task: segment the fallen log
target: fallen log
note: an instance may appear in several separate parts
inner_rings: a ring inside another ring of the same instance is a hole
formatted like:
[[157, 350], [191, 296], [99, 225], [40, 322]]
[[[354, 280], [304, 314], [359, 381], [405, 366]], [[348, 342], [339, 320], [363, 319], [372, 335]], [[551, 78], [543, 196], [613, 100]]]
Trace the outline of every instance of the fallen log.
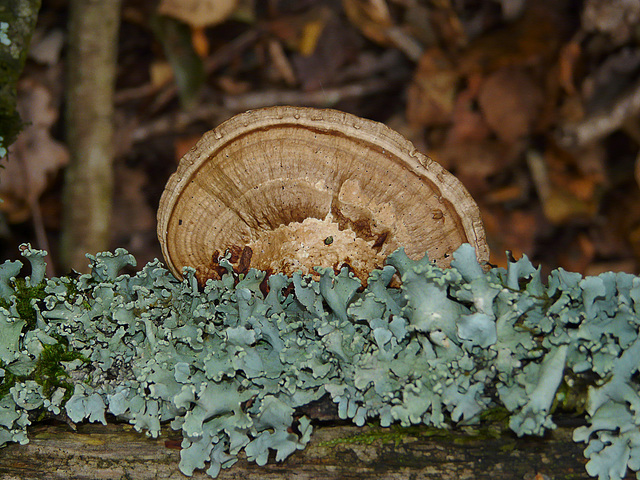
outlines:
[[[315, 479], [436, 479], [440, 480], [459, 479], [495, 480], [508, 479], [542, 480], [547, 479], [588, 479], [581, 445], [574, 443], [571, 438], [577, 419], [562, 420], [563, 425], [542, 437], [518, 437], [495, 423], [481, 426], [459, 427], [449, 431], [421, 426], [407, 428], [370, 426], [360, 428], [350, 425], [321, 426], [316, 429], [307, 448], [294, 454], [279, 464], [272, 459], [264, 467], [248, 462], [242, 454], [239, 461], [229, 469], [223, 469], [218, 478], [222, 480], [246, 478], [310, 480]], [[25, 445], [11, 444], [0, 451], [0, 478], [8, 480], [65, 479], [173, 479], [188, 478], [179, 471], [180, 435], [165, 426], [159, 438], [153, 439], [135, 431], [129, 424], [80, 424], [75, 432], [64, 423], [35, 426], [29, 430], [30, 442]], [[210, 479], [203, 471], [196, 471], [192, 479]]]

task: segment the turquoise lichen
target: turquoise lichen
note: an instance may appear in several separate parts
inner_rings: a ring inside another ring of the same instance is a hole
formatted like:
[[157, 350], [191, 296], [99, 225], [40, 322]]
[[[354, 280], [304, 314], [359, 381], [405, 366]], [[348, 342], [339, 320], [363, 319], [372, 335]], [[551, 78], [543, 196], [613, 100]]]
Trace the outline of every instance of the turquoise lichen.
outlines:
[[[164, 421], [183, 433], [180, 470], [188, 475], [201, 468], [213, 477], [236, 462], [239, 451], [262, 466], [272, 450], [279, 462], [308, 443], [312, 430], [310, 420], [295, 411], [328, 393], [336, 404], [339, 416], [360, 425], [376, 420], [383, 426], [424, 424], [439, 428], [479, 422], [488, 411], [509, 411], [509, 425], [517, 435], [538, 434], [554, 427], [553, 406], [575, 405], [586, 412], [588, 425], [575, 430], [574, 440], [586, 443], [587, 472], [602, 479], [622, 479], [627, 469], [640, 471], [640, 400], [637, 370], [640, 351], [640, 278], [624, 273], [585, 277], [559, 269], [551, 273], [546, 285], [527, 257], [485, 272], [476, 261], [473, 248], [464, 244], [454, 255], [450, 270], [437, 268], [426, 257], [414, 262], [401, 249], [388, 258], [386, 267], [372, 273], [365, 288], [346, 270], [318, 269], [320, 280], [298, 274], [290, 278], [252, 270], [238, 275], [226, 259], [219, 262], [229, 273], [200, 289], [190, 268], [182, 281], [176, 280], [157, 260], [146, 265], [134, 276], [118, 274], [136, 261], [123, 249], [90, 257], [92, 273], [73, 278], [44, 279], [44, 253], [25, 247], [23, 255], [32, 265], [32, 276], [18, 280], [19, 262], [5, 262], [0, 269], [0, 441], [25, 442], [30, 412], [65, 412], [72, 421], [106, 422], [107, 412], [130, 422], [136, 429], [156, 438]], [[578, 385], [584, 399], [570, 398], [571, 385]], [[403, 284], [397, 289], [388, 286], [396, 273]]]

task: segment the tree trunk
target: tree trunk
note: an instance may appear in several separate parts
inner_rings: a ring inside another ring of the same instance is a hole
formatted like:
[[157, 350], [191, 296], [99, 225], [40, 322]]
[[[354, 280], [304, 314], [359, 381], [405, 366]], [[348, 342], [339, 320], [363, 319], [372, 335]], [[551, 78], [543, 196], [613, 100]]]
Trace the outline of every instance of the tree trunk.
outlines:
[[71, 0], [70, 5], [67, 82], [67, 138], [72, 159], [66, 171], [64, 200], [64, 209], [60, 257], [63, 267], [84, 271], [88, 268], [85, 253], [95, 253], [109, 249], [109, 229], [112, 199], [112, 161], [114, 153], [113, 136], [113, 99], [117, 53], [117, 36], [120, 12], [120, 0]]
[[16, 137], [23, 126], [23, 122], [17, 111], [16, 84], [23, 69], [26, 59], [30, 40], [35, 27], [40, 6], [40, 0], [4, 0], [0, 5], [0, 158], [5, 156], [7, 148], [14, 142]]
[[[314, 479], [422, 479], [455, 480], [464, 479], [481, 480], [520, 479], [531, 480], [554, 479], [588, 479], [582, 445], [575, 444], [571, 438], [574, 425], [561, 427], [542, 438], [535, 437], [517, 438], [508, 431], [501, 433], [496, 425], [477, 427], [460, 427], [450, 431], [421, 427], [402, 428], [358, 427], [341, 425], [317, 427], [308, 448], [295, 453], [280, 464], [271, 459], [263, 468], [242, 458], [229, 469], [222, 470], [218, 479], [239, 479], [244, 478], [309, 480]], [[96, 425], [92, 424], [79, 425], [77, 432], [71, 432], [67, 425], [38, 425], [30, 430], [30, 443], [26, 445], [10, 445], [0, 451], [0, 479], [137, 479], [187, 478], [178, 471], [180, 436], [167, 428], [159, 439], [151, 439], [134, 431], [131, 426], [123, 424]], [[199, 479], [211, 478], [199, 470], [192, 478]], [[628, 472], [627, 479], [636, 478]]]

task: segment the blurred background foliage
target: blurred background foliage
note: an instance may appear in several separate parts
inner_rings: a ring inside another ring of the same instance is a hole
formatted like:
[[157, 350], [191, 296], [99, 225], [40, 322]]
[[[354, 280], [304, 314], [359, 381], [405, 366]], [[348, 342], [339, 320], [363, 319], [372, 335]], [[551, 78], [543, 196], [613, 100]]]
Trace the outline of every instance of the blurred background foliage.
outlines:
[[[621, 0], [295, 0], [121, 0], [113, 99], [113, 158], [109, 168], [114, 181], [107, 248], [126, 247], [142, 262], [161, 256], [155, 234], [155, 210], [164, 185], [183, 153], [206, 131], [238, 112], [267, 105], [286, 104], [336, 108], [385, 123], [411, 139], [417, 147], [458, 176], [480, 205], [495, 263], [505, 265], [505, 249], [517, 256], [526, 253], [547, 270], [558, 266], [587, 274], [616, 269], [638, 274], [640, 262], [640, 202], [638, 156], [640, 139], [640, 3]], [[25, 240], [42, 247], [43, 235], [52, 253], [51, 263], [60, 270], [60, 234], [64, 219], [63, 173], [70, 159], [69, 126], [64, 120], [71, 42], [68, 0], [49, 0], [42, 6], [23, 72], [17, 84], [18, 111], [29, 125], [10, 148], [0, 179], [0, 247], [3, 259], [17, 257], [17, 245]]]

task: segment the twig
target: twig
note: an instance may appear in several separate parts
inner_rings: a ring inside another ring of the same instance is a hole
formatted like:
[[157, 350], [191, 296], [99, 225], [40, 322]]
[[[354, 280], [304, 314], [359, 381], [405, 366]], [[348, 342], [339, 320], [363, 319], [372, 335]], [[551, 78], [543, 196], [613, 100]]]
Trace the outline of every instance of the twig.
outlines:
[[203, 121], [210, 124], [217, 124], [221, 118], [227, 118], [232, 115], [218, 104], [207, 104], [198, 106], [187, 111], [177, 111], [179, 112], [158, 116], [154, 121], [142, 123], [141, 125], [134, 129], [131, 135], [131, 141], [136, 142], [140, 142], [157, 135], [162, 135], [171, 132], [181, 132], [189, 125], [197, 121]]
[[304, 105], [324, 107], [333, 106], [339, 102], [349, 99], [357, 98], [389, 90], [395, 87], [398, 82], [388, 79], [373, 79], [353, 84], [309, 92], [293, 90], [269, 90], [234, 96], [225, 96], [223, 100], [224, 107], [232, 111], [242, 111], [272, 105]]
[[[232, 41], [221, 47], [204, 61], [204, 68], [207, 76], [223, 66], [229, 63], [240, 53], [258, 40], [262, 34], [262, 30], [254, 28], [240, 35]], [[150, 83], [135, 87], [120, 90], [115, 95], [115, 103], [117, 105], [147, 97], [154, 95], [159, 95], [150, 111], [157, 111], [163, 106], [174, 98], [178, 93], [174, 82], [157, 85]]]
[[259, 28], [252, 28], [252, 29], [240, 35], [232, 41], [221, 47], [205, 60], [204, 64], [205, 72], [209, 74], [234, 60], [237, 56], [262, 37], [263, 33], [263, 29]]
[[224, 96], [222, 105], [209, 103], [203, 104], [188, 111], [182, 111], [157, 117], [155, 121], [145, 123], [136, 128], [131, 135], [131, 141], [139, 142], [153, 136], [165, 134], [169, 132], [180, 132], [195, 121], [202, 121], [212, 124], [216, 124], [236, 113], [251, 109], [274, 105], [303, 105], [325, 107], [330, 107], [341, 101], [379, 93], [394, 88], [400, 80], [380, 79], [372, 79], [364, 82], [310, 92], [304, 92], [296, 90], [268, 90], [233, 96]]
[[273, 63], [281, 78], [285, 81], [288, 86], [295, 86], [297, 83], [297, 79], [292, 66], [288, 59], [280, 42], [275, 39], [268, 40], [268, 50]]
[[38, 194], [34, 192], [32, 187], [33, 183], [31, 175], [31, 170], [28, 159], [20, 156], [22, 165], [22, 172], [27, 192], [26, 199], [31, 213], [36, 240], [38, 248], [47, 252], [45, 259], [46, 263], [46, 273], [50, 278], [55, 276], [55, 269], [53, 264], [51, 252], [39, 202]]
[[38, 200], [30, 196], [29, 203], [37, 242], [40, 249], [44, 250], [48, 253], [45, 258], [46, 262], [46, 275], [51, 278], [55, 276], [55, 269], [53, 264], [46, 231], [43, 220], [42, 213]]
[[620, 128], [628, 119], [640, 114], [640, 81], [634, 85], [632, 89], [620, 97], [610, 109], [588, 117], [578, 123], [562, 126], [557, 133], [559, 141], [564, 147], [575, 147], [584, 145], [600, 139]]

